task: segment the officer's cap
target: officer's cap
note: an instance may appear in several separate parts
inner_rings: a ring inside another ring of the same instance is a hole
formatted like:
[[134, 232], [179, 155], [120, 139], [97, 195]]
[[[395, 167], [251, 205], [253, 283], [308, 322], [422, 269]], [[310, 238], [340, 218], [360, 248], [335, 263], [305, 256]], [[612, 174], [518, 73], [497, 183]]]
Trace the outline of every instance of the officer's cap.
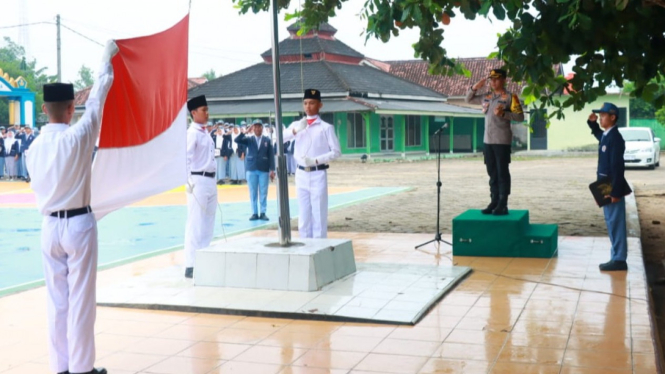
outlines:
[[492, 78], [506, 78], [507, 74], [508, 73], [504, 70], [502, 69], [491, 69], [489, 77]]

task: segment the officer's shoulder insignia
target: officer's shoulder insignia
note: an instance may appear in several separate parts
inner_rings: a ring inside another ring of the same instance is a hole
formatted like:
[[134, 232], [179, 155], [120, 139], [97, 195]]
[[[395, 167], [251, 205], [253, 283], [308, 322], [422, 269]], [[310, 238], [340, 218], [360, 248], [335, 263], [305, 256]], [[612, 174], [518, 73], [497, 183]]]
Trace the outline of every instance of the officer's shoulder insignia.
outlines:
[[512, 112], [518, 114], [524, 113], [518, 97], [516, 94], [512, 94], [511, 111]]

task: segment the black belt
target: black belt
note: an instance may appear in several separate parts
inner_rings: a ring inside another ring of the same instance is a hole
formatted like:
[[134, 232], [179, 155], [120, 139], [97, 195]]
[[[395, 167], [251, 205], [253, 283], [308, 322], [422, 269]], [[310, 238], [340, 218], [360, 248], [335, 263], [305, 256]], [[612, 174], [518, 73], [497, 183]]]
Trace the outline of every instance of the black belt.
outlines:
[[298, 165], [298, 169], [308, 172], [321, 170], [325, 170], [329, 168], [329, 165], [327, 164], [323, 164], [321, 165], [306, 167], [305, 167]]
[[191, 172], [192, 175], [200, 175], [205, 177], [214, 178], [215, 178], [216, 173], [214, 172]]
[[52, 217], [63, 218], [70, 218], [81, 215], [89, 213], [93, 212], [92, 211], [90, 206], [86, 206], [86, 207], [68, 210], [64, 210], [53, 212], [49, 215]]

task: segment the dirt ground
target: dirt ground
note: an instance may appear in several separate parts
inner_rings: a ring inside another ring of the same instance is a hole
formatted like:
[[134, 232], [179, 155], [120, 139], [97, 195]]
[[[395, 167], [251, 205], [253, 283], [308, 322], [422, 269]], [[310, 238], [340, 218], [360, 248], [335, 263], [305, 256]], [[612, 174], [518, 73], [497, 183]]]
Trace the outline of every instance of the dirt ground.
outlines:
[[[329, 171], [329, 185], [334, 186], [406, 186], [412, 190], [329, 212], [329, 231], [352, 231], [418, 233], [436, 233], [436, 186], [436, 160], [424, 161], [400, 161], [364, 164], [356, 161], [342, 161], [334, 163]], [[594, 180], [597, 160], [595, 154], [587, 157], [525, 158], [514, 157], [511, 165], [512, 187], [509, 203], [510, 209], [528, 209], [532, 223], [558, 223], [560, 236], [607, 236], [601, 208], [597, 207], [588, 190], [588, 184]], [[625, 176], [634, 187], [639, 211], [644, 258], [655, 306], [661, 341], [665, 344], [665, 270], [662, 263], [665, 258], [665, 165], [654, 170], [628, 169]], [[441, 165], [441, 233], [450, 235], [452, 218], [468, 209], [484, 208], [489, 201], [488, 180], [481, 157], [443, 159]]]

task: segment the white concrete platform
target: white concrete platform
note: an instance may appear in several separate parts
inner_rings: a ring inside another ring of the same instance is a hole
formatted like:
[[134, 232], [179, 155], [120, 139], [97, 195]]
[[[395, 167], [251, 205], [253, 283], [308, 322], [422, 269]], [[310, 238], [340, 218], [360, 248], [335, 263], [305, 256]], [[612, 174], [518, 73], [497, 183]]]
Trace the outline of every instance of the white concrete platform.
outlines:
[[242, 237], [215, 244], [205, 249], [198, 250], [194, 270], [195, 285], [240, 288], [253, 288], [275, 290], [306, 291], [318, 291], [323, 287], [356, 271], [355, 259], [351, 241], [344, 239], [300, 239], [290, 247], [281, 247], [273, 238], [251, 237]]
[[356, 272], [317, 291], [312, 292], [194, 286], [194, 281], [184, 278], [181, 266], [165, 267], [134, 276], [122, 282], [98, 290], [97, 301], [100, 306], [107, 306], [206, 313], [231, 314], [253, 316], [264, 316], [295, 319], [307, 319], [414, 325], [440, 299], [471, 271], [469, 267], [425, 265], [360, 263]]

